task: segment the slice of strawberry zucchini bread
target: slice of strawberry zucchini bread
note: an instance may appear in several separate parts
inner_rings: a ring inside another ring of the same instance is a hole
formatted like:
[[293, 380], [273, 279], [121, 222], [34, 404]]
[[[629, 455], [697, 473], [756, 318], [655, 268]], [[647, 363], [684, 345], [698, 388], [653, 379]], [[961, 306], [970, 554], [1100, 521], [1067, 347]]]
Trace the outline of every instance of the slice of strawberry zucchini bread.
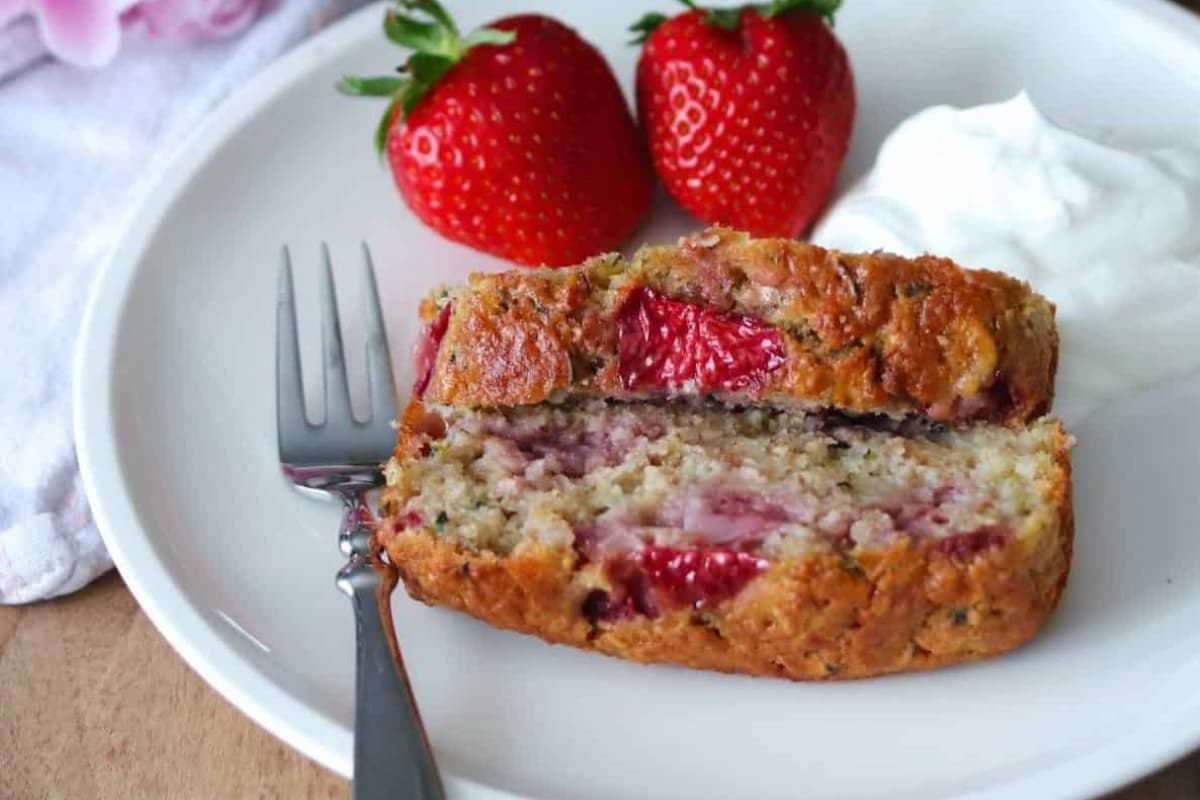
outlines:
[[924, 416], [938, 420], [1019, 423], [1044, 414], [1051, 404], [1058, 345], [1053, 306], [1019, 280], [994, 272], [962, 269], [949, 260], [927, 256], [911, 260], [884, 253], [852, 255], [789, 240], [755, 238], [716, 227], [681, 241], [678, 246], [644, 248], [628, 263], [616, 255], [595, 258], [577, 267], [473, 275], [465, 287], [436, 292], [421, 307], [428, 328], [419, 347], [416, 395], [431, 403], [484, 407], [532, 404], [573, 395], [640, 399], [707, 395], [727, 402], [803, 409], [833, 408], [853, 413]]
[[494, 625], [638, 661], [663, 661], [710, 669], [806, 679], [850, 678], [929, 667], [1001, 653], [1030, 638], [1055, 607], [1067, 578], [1072, 546], [1069, 439], [1056, 420], [1039, 420], [1026, 427], [986, 425], [948, 427], [923, 421], [726, 405], [703, 400], [626, 402], [580, 397], [555, 404], [486, 408], [412, 403], [402, 421], [375, 539], [414, 597], [466, 612]]

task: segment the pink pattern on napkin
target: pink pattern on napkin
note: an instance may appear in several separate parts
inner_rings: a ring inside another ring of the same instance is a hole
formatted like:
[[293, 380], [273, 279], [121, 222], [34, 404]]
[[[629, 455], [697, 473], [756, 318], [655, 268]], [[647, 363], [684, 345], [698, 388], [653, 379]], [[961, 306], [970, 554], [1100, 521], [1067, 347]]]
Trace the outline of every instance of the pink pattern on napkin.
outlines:
[[154, 35], [179, 39], [211, 39], [224, 38], [238, 33], [253, 21], [264, 4], [261, 0], [144, 0], [132, 8], [123, 19], [128, 24], [143, 23], [148, 32]]
[[132, 0], [0, 0], [0, 28], [12, 20], [30, 14], [35, 20], [42, 40], [49, 52], [57, 58], [80, 66], [97, 67], [108, 63], [116, 54], [120, 39], [120, 16]]
[[10, 22], [29, 16], [34, 19], [42, 42], [49, 53], [60, 60], [84, 67], [100, 67], [110, 62], [116, 54], [120, 43], [122, 27], [136, 27], [154, 36], [183, 40], [201, 40], [225, 38], [240, 32], [253, 21], [266, 4], [263, 0], [100, 0], [0, 0], [0, 37], [5, 35], [4, 27]]

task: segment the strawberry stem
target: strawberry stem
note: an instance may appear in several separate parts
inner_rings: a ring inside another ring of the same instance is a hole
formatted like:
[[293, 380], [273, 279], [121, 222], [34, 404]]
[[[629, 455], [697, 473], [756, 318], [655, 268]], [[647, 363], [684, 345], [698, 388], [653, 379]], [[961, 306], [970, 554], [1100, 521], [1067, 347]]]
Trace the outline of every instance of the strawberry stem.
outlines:
[[387, 97], [391, 99], [376, 131], [375, 140], [376, 151], [382, 155], [388, 134], [394, 124], [406, 117], [433, 86], [474, 47], [481, 45], [504, 45], [513, 41], [516, 33], [486, 27], [474, 30], [463, 39], [452, 18], [436, 0], [396, 0], [396, 8], [387, 9], [383, 22], [383, 33], [391, 42], [414, 51], [397, 71], [399, 75], [362, 78], [347, 76], [337, 85], [342, 93], [353, 96]]
[[[755, 9], [764, 19], [799, 10], [814, 10], [832, 26], [834, 13], [840, 5], [842, 0], [772, 0], [768, 2], [733, 7], [711, 8], [697, 5], [693, 0], [677, 0], [692, 11], [704, 11], [704, 23], [726, 30], [732, 31], [738, 28], [742, 11], [748, 8]], [[648, 12], [627, 29], [636, 34], [631, 44], [642, 44], [655, 29], [667, 19], [666, 15], [656, 12]]]

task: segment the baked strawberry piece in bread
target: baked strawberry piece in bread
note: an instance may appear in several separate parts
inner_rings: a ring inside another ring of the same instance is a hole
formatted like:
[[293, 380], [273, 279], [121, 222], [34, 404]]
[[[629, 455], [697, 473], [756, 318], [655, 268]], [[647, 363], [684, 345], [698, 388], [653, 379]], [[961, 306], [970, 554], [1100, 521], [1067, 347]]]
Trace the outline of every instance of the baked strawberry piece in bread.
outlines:
[[957, 428], [761, 408], [731, 408], [708, 401], [628, 402], [583, 398], [555, 404], [481, 410], [413, 404], [403, 421], [376, 538], [414, 597], [467, 612], [491, 624], [638, 661], [664, 661], [702, 668], [803, 679], [848, 678], [929, 667], [1002, 653], [1028, 639], [1052, 612], [1066, 582], [1072, 543], [1068, 440], [1057, 421], [1043, 420], [1026, 427], [984, 426]]
[[1017, 423], [1040, 416], [1051, 406], [1058, 342], [1052, 305], [1022, 282], [997, 272], [964, 269], [947, 260], [930, 256], [908, 259], [880, 252], [856, 256], [785, 239], [755, 239], [716, 227], [670, 246], [642, 248], [629, 263], [615, 255], [594, 258], [576, 267], [472, 275], [466, 286], [437, 292], [421, 306], [428, 327], [418, 364], [417, 395], [430, 403], [490, 407], [538, 403], [571, 395], [640, 399], [706, 395], [726, 402], [809, 410], [833, 408], [855, 414], [918, 415], [941, 421]]

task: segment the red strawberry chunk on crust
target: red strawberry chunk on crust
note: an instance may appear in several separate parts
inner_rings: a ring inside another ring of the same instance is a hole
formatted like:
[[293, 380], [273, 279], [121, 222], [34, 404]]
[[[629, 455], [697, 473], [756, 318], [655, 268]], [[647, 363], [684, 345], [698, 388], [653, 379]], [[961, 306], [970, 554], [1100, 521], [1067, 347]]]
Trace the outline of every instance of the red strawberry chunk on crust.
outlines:
[[647, 546], [636, 554], [635, 559], [646, 574], [651, 584], [667, 595], [674, 604], [700, 607], [710, 605], [737, 594], [747, 582], [767, 568], [766, 560], [754, 555], [725, 548], [695, 548], [684, 550], [658, 546]]
[[633, 289], [617, 313], [618, 342], [618, 370], [625, 389], [655, 388], [704, 392], [720, 390], [741, 391], [760, 387], [766, 374], [782, 366], [785, 359], [784, 343], [778, 331], [760, 320], [666, 297], [647, 286]]
[[415, 378], [413, 389], [414, 396], [419, 399], [424, 395], [430, 381], [441, 342], [446, 332], [451, 312], [451, 304], [447, 303], [441, 309], [435, 319], [426, 326], [419, 336], [413, 347], [413, 357]]
[[992, 548], [1001, 546], [1009, 539], [1009, 533], [999, 526], [995, 525], [990, 525], [968, 532], [954, 534], [939, 541], [936, 547], [939, 551], [953, 558], [966, 559]]
[[700, 547], [684, 549], [648, 544], [638, 550], [609, 560], [604, 566], [612, 585], [611, 591], [593, 590], [584, 601], [583, 612], [589, 619], [613, 621], [637, 615], [655, 618], [664, 610], [687, 607], [699, 609], [713, 606], [739, 593], [747, 583], [766, 569], [769, 563], [761, 557], [727, 548]]

